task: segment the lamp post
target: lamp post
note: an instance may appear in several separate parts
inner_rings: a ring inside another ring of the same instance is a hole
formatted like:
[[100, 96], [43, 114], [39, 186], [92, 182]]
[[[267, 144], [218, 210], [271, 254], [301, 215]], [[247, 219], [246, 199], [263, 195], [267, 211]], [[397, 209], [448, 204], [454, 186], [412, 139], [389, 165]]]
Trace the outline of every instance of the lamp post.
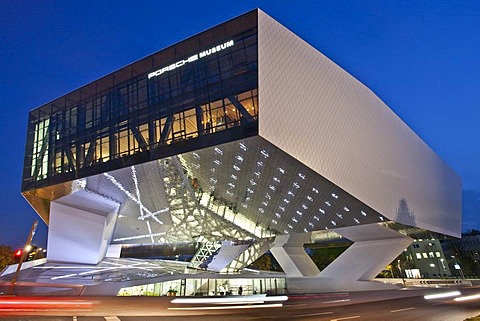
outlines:
[[401, 267], [401, 261], [402, 260], [398, 259], [397, 264], [398, 264], [398, 268], [402, 279], [403, 284], [405, 284], [405, 281], [403, 273]]
[[35, 221], [32, 226], [28, 237], [23, 250], [19, 263], [18, 263], [16, 271], [11, 281], [10, 287], [8, 293], [9, 295], [13, 295], [14, 290], [19, 274], [20, 273], [22, 264], [31, 248], [31, 242], [35, 233], [38, 224], [38, 220], [35, 220]]

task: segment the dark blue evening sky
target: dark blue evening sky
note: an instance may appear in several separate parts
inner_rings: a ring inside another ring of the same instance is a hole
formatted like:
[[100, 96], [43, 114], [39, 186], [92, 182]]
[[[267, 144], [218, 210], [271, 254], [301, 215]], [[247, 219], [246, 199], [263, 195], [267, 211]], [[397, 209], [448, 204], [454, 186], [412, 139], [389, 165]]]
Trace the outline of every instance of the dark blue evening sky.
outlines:
[[[370, 88], [382, 99], [445, 161], [462, 177], [464, 189], [463, 230], [480, 227], [480, 2], [476, 1], [238, 1], [33, 1], [2, 0], [0, 7], [0, 243], [18, 247], [25, 241], [30, 227], [37, 216], [20, 194], [20, 188], [28, 111], [143, 57], [190, 36], [254, 8], [259, 7], [326, 55]], [[34, 241], [42, 246], [46, 244], [46, 225], [41, 223]]]

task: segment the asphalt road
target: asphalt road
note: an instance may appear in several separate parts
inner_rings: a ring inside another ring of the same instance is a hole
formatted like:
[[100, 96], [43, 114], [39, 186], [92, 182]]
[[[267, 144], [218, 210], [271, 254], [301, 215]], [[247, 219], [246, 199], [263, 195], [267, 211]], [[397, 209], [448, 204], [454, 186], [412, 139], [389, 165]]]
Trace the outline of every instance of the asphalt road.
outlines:
[[[287, 301], [276, 301], [260, 303], [245, 302], [229, 303], [197, 303], [173, 304], [170, 297], [131, 297], [127, 298], [109, 297], [74, 297], [62, 298], [14, 297], [0, 297], [0, 320], [89, 321], [105, 321], [182, 320], [186, 319], [211, 321], [216, 320], [228, 321], [233, 320], [312, 320], [344, 321], [354, 320], [384, 321], [388, 320], [405, 321], [409, 320], [418, 321], [460, 321], [472, 316], [480, 315], [480, 299], [456, 303], [452, 298], [425, 300], [423, 295], [427, 293], [441, 293], [451, 291], [450, 289], [427, 290], [365, 293], [337, 293], [307, 296], [290, 296]], [[480, 289], [461, 290], [463, 295], [480, 294]], [[234, 297], [241, 300], [243, 297]]]

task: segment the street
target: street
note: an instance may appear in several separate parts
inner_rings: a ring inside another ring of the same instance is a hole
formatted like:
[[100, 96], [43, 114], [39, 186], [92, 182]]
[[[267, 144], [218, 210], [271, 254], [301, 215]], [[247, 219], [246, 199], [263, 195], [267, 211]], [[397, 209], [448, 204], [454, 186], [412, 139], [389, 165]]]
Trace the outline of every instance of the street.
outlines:
[[[452, 297], [440, 299], [427, 300], [422, 297], [426, 294], [451, 292], [451, 289], [425, 289], [405, 291], [390, 291], [338, 293], [284, 297], [243, 297], [239, 296], [222, 298], [188, 297], [186, 302], [170, 297], [43, 297], [0, 297], [0, 320], [38, 320], [51, 321], [55, 320], [86, 321], [104, 320], [111, 321], [169, 320], [181, 320], [185, 319], [196, 320], [270, 320], [281, 319], [302, 320], [362, 320], [377, 321], [392, 320], [405, 321], [410, 320], [461, 321], [468, 317], [480, 315], [480, 299], [461, 302], [454, 301]], [[462, 296], [479, 294], [480, 290], [474, 288], [461, 290]], [[191, 302], [198, 299], [205, 300], [207, 302]]]

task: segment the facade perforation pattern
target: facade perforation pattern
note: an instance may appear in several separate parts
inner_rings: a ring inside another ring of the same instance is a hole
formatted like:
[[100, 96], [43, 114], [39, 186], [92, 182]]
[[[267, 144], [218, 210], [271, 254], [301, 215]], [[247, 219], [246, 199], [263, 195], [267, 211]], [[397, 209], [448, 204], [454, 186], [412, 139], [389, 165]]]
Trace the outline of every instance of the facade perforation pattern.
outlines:
[[[259, 135], [362, 201], [392, 220], [451, 235], [460, 235], [461, 180], [457, 175], [370, 90], [319, 52], [261, 11], [259, 15], [259, 97], [262, 106], [259, 117]], [[401, 200], [406, 201], [415, 218], [414, 222], [404, 220], [402, 214], [396, 211]]]

